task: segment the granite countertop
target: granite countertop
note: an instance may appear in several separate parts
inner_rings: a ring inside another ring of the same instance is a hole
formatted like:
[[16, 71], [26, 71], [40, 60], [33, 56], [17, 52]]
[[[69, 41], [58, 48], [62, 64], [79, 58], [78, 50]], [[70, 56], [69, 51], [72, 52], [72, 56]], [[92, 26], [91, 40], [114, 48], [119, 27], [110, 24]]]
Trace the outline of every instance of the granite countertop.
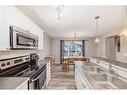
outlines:
[[50, 59], [42, 60], [44, 59], [39, 59], [38, 63], [39, 67], [40, 68], [47, 64], [50, 60], [51, 61]]
[[[97, 67], [99, 66], [94, 63], [90, 61], [86, 62], [80, 61], [81, 62], [77, 62], [79, 63], [78, 68], [79, 71], [81, 71], [79, 72], [83, 74], [83, 78], [84, 76], [86, 80], [87, 78], [88, 83], [87, 84], [89, 85], [90, 89], [127, 89], [125, 88], [118, 88], [120, 87], [116, 85], [114, 86], [106, 81], [100, 81], [102, 80], [99, 81], [94, 79], [91, 75], [95, 75], [93, 74], [97, 75], [101, 74], [104, 75], [108, 73], [105, 71], [105, 70], [100, 73], [99, 73], [92, 71], [88, 72], [90, 71], [88, 70], [89, 66], [90, 66], [94, 67], [92, 66], [96, 67], [97, 65]], [[125, 84], [126, 86], [126, 82], [124, 81], [121, 82], [123, 83], [118, 82], [121, 84]], [[121, 79], [119, 76], [118, 78], [123, 80], [122, 76]], [[115, 78], [118, 76], [114, 76]], [[99, 68], [101, 68], [100, 66]]]
[[24, 83], [28, 81], [30, 79], [27, 77], [0, 77], [0, 89], [6, 89], [4, 90], [11, 89], [16, 89]]
[[[105, 62], [110, 63], [117, 66], [127, 69], [127, 63], [116, 61], [115, 60], [111, 60], [104, 58], [100, 57], [100, 60]], [[96, 59], [98, 58], [96, 57], [91, 57]]]
[[47, 63], [52, 60], [50, 59], [39, 59], [38, 63], [41, 64]]

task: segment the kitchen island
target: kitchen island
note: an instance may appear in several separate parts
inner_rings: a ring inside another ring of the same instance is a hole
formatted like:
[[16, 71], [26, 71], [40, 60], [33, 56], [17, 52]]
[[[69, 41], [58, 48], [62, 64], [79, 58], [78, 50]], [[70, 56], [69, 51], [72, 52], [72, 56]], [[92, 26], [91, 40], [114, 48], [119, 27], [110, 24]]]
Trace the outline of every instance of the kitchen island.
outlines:
[[75, 62], [78, 64], [75, 64], [75, 81], [77, 89], [127, 89], [127, 79], [124, 78], [116, 75], [111, 74], [104, 68], [103, 68], [100, 66], [90, 61], [89, 62], [77, 61]]

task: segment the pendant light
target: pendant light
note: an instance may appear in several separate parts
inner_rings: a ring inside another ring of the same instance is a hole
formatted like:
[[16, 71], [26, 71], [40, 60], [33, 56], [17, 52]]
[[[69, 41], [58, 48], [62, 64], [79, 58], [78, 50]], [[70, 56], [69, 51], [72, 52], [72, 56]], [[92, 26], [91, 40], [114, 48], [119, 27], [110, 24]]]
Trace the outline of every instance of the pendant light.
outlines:
[[119, 35], [121, 36], [124, 35], [122, 36], [127, 37], [127, 6], [124, 6], [123, 11], [123, 19], [124, 17], [123, 22], [123, 28], [122, 33], [121, 31]]
[[75, 47], [75, 56], [77, 56], [77, 35], [78, 34], [74, 33], [74, 42], [72, 43], [76, 44]]
[[[99, 33], [99, 30], [98, 21], [100, 17], [98, 16], [95, 17], [96, 23], [96, 32]], [[100, 40], [97, 36], [94, 41], [96, 42], [94, 43], [99, 43], [100, 41]]]

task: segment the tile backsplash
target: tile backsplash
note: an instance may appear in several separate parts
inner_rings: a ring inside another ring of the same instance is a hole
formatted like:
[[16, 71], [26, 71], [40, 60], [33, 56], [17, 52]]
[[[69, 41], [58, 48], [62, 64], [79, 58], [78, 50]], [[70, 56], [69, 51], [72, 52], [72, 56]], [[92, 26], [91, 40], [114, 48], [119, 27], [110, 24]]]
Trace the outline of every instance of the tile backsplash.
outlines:
[[2, 59], [14, 57], [20, 56], [27, 55], [31, 53], [40, 53], [38, 51], [34, 50], [12, 50], [10, 51], [0, 51], [0, 59]]
[[38, 53], [40, 59], [44, 60], [45, 57], [49, 55], [48, 54], [44, 54], [44, 51], [42, 50], [11, 50], [9, 51], [0, 51], [0, 59], [3, 59], [15, 57], [19, 56], [28, 55], [31, 53]]

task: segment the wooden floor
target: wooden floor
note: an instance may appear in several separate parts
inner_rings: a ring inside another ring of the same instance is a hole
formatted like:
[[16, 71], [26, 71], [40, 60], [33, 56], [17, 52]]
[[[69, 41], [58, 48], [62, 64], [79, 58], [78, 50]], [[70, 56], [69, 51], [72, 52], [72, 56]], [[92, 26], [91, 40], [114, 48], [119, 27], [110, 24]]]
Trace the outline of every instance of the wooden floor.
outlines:
[[45, 89], [54, 90], [69, 90], [76, 89], [75, 83], [74, 72], [74, 67], [73, 66], [69, 68], [71, 69], [68, 71], [61, 71], [61, 67], [62, 66], [58, 65], [57, 64], [56, 69], [53, 74], [51, 79], [48, 85]]

